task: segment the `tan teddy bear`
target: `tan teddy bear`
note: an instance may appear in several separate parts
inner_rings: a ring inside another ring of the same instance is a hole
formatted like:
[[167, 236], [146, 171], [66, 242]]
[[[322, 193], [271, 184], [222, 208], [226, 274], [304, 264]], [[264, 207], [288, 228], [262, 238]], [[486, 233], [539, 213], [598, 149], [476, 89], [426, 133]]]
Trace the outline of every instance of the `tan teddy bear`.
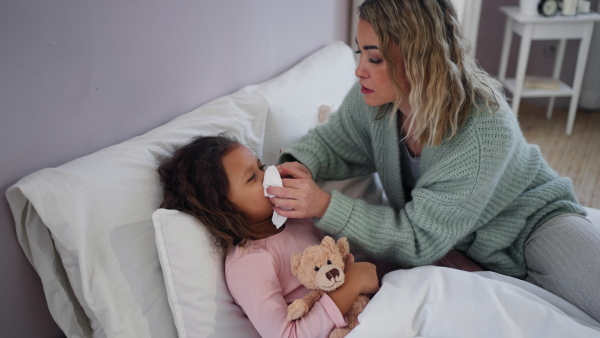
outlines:
[[[345, 264], [345, 258], [349, 251], [349, 244], [345, 237], [339, 239], [336, 243], [332, 237], [325, 236], [320, 244], [311, 246], [307, 248], [301, 253], [293, 253], [291, 259], [291, 266], [292, 272], [304, 286], [311, 290], [307, 295], [300, 299], [296, 300], [288, 306], [288, 312], [287, 319], [291, 321], [299, 318], [307, 314], [312, 307], [322, 296], [326, 292], [333, 291], [343, 284], [345, 280], [344, 270]], [[358, 323], [358, 315], [365, 307], [369, 300], [366, 296], [361, 295], [357, 299], [348, 313], [345, 318], [348, 324], [346, 327], [334, 329], [330, 334], [329, 338], [345, 337]]]

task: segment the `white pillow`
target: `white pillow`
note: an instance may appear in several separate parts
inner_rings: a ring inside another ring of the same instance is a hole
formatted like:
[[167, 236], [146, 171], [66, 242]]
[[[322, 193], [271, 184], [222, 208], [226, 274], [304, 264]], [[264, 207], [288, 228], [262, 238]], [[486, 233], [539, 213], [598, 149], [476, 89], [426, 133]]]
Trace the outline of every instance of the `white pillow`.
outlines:
[[67, 336], [89, 336], [91, 330], [94, 337], [177, 337], [177, 332], [168, 302], [166, 290], [157, 251], [152, 215], [162, 201], [162, 190], [156, 169], [161, 159], [191, 138], [203, 134], [213, 135], [227, 130], [260, 156], [268, 104], [258, 93], [241, 90], [233, 94], [219, 98], [143, 135], [55, 168], [41, 170], [24, 178], [8, 189], [6, 194], [16, 222], [18, 239], [24, 251], [41, 278], [51, 314]]
[[255, 90], [269, 101], [269, 110], [266, 126], [262, 161], [268, 165], [275, 164], [281, 148], [289, 147], [296, 142], [312, 128], [319, 124], [319, 108], [323, 105], [335, 110], [340, 106], [345, 96], [356, 81], [354, 73], [356, 65], [353, 51], [347, 44], [337, 41], [328, 45], [304, 59], [292, 68], [279, 76], [263, 83], [248, 87], [249, 90]]
[[194, 337], [207, 337], [212, 335], [216, 337], [260, 337], [249, 320], [235, 303], [227, 288], [224, 273], [224, 258], [217, 252], [213, 250], [212, 237], [199, 221], [187, 214], [176, 210], [158, 209], [153, 213], [153, 220], [156, 233], [156, 243], [166, 285], [169, 303], [174, 316], [179, 338]]

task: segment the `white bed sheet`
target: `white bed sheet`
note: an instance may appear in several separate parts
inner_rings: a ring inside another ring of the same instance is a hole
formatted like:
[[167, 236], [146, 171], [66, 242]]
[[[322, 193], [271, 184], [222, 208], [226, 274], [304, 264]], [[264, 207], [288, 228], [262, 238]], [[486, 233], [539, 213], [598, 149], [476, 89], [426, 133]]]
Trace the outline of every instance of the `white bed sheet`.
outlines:
[[383, 280], [383, 285], [359, 317], [360, 324], [347, 337], [391, 337], [400, 338], [407, 337], [482, 338], [528, 337], [553, 338], [578, 337], [600, 337], [600, 324], [572, 305], [556, 296], [527, 282], [490, 272], [471, 273], [449, 268], [427, 266], [406, 270], [398, 270], [387, 274]]

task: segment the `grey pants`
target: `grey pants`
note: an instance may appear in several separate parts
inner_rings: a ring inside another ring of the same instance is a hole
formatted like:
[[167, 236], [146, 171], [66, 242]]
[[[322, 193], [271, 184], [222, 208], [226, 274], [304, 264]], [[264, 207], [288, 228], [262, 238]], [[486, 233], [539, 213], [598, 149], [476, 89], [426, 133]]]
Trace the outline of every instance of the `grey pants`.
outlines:
[[528, 275], [526, 280], [543, 288], [561, 297], [578, 307], [596, 320], [600, 322], [600, 226], [592, 224], [589, 220], [582, 216], [573, 214], [568, 214], [555, 217], [546, 222], [532, 234], [525, 244], [525, 256], [528, 269]]

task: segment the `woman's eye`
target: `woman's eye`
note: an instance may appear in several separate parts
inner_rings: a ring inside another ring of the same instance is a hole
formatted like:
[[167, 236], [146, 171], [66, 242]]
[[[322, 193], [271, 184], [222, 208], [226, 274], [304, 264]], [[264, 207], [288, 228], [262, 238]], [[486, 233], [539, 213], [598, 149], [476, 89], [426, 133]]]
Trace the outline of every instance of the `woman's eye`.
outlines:
[[262, 171], [265, 171], [265, 167], [267, 167], [263, 164], [258, 168]]
[[247, 182], [250, 182], [254, 180], [256, 176], [253, 174], [252, 174], [250, 178], [249, 178]]
[[368, 60], [370, 63], [377, 64], [381, 63], [382, 60], [380, 59], [370, 59]]
[[354, 51], [355, 54], [361, 54], [361, 51], [359, 50]]

